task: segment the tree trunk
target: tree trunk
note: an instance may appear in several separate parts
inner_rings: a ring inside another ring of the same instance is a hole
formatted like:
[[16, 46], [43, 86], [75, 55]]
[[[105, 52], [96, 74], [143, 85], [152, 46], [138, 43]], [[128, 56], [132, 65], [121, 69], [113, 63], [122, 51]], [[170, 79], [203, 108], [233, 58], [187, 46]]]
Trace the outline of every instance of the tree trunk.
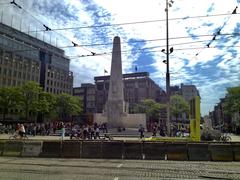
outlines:
[[29, 110], [28, 105], [26, 105], [25, 112], [25, 117], [27, 122], [29, 118], [29, 113], [28, 110], [29, 112], [28, 108]]
[[5, 121], [7, 110], [5, 107], [3, 110], [3, 121]]

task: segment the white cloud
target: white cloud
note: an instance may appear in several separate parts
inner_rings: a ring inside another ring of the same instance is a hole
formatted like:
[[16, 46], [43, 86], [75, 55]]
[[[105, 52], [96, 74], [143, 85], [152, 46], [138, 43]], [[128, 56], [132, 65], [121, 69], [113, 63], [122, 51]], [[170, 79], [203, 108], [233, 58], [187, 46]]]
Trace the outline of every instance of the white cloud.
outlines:
[[[212, 36], [202, 36], [197, 39], [193, 40], [189, 34], [200, 35], [214, 34], [217, 28], [221, 28], [230, 16], [218, 16], [203, 18], [187, 18], [183, 20], [170, 20], [175, 18], [231, 13], [237, 4], [235, 0], [217, 0], [180, 0], [174, 2], [173, 6], [169, 9], [169, 35], [170, 39], [169, 44], [174, 47], [174, 51], [170, 56], [171, 84], [179, 84], [183, 82], [191, 81], [198, 85], [202, 99], [203, 110], [204, 114], [216, 103], [220, 96], [224, 95], [224, 89], [220, 92], [215, 89], [232, 83], [233, 85], [239, 82], [239, 53], [239, 48], [235, 48], [237, 55], [228, 48], [221, 49], [217, 48], [201, 49], [196, 47], [204, 47], [212, 38]], [[153, 23], [134, 24], [117, 27], [108, 27], [105, 36], [112, 40], [114, 35], [119, 35], [124, 43], [131, 39], [163, 39], [160, 41], [147, 41], [144, 47], [162, 46], [158, 48], [150, 49], [150, 51], [158, 51], [151, 53], [154, 61], [151, 65], [157, 70], [151, 73], [151, 77], [157, 81], [162, 87], [165, 87], [165, 79], [166, 65], [162, 62], [165, 58], [165, 54], [161, 53], [161, 49], [165, 48], [166, 27], [165, 16], [165, 1], [153, 0], [116, 0], [112, 1], [100, 0], [94, 0], [98, 8], [110, 13], [109, 20], [99, 17], [99, 21], [105, 21], [112, 24], [150, 20], [164, 20]], [[40, 10], [33, 7], [33, 2], [49, 6], [54, 1], [48, 0], [45, 1], [41, 0], [37, 1], [30, 0], [26, 1], [18, 1], [25, 9], [52, 28], [77, 27], [94, 25], [93, 14], [85, 10], [86, 5], [82, 3], [84, 1], [65, 0], [63, 1], [57, 0], [53, 3], [65, 3], [69, 5], [67, 9], [69, 13], [76, 16], [77, 20], [70, 19], [66, 22], [60, 19], [55, 20], [55, 17], [49, 16], [51, 9]], [[79, 86], [81, 82], [93, 82], [93, 76], [103, 75], [104, 68], [110, 72], [111, 58], [111, 54], [107, 55], [75, 59], [71, 60], [71, 69], [74, 73], [74, 85]], [[23, 19], [21, 30], [27, 32], [30, 24], [30, 30], [42, 29], [42, 25], [21, 10], [9, 5], [0, 8], [4, 15], [4, 23], [11, 25], [11, 18], [14, 14], [14, 27], [19, 28], [20, 26], [19, 19]], [[94, 30], [90, 28], [81, 29], [62, 31], [57, 31], [69, 39], [80, 44], [102, 43]], [[111, 46], [105, 46], [85, 47], [89, 50], [81, 48], [71, 48], [65, 49], [67, 55], [71, 56], [91, 54], [88, 50], [96, 53], [111, 52]], [[223, 56], [223, 60], [216, 64], [216, 72], [209, 72], [209, 76], [215, 73], [220, 78], [213, 82], [208, 81], [207, 75], [203, 77], [196, 71], [195, 66], [200, 64], [202, 69], [211, 69], [209, 62], [214, 62], [218, 56]], [[122, 54], [123, 66], [123, 72], [129, 72], [133, 71], [134, 64], [141, 51], [134, 56], [128, 51]], [[239, 20], [239, 15], [233, 15], [222, 29], [221, 33], [232, 33]], [[67, 46], [72, 45], [70, 41], [52, 32], [51, 35], [51, 42], [56, 46], [56, 37], [58, 46]], [[221, 36], [217, 36], [216, 40], [210, 46], [212, 47], [220, 45], [231, 46], [236, 40], [239, 47], [239, 37], [229, 38], [228, 42], [221, 42]], [[132, 47], [126, 43], [122, 45], [122, 51], [131, 50]], [[45, 33], [45, 41], [50, 42], [50, 33]], [[38, 33], [38, 38], [43, 38], [43, 33]], [[207, 11], [213, 3], [212, 12]], [[224, 73], [227, 78], [220, 76]], [[186, 42], [195, 42], [188, 45]], [[175, 38], [177, 37], [189, 37], [187, 38]], [[32, 31], [30, 34], [35, 35]], [[186, 43], [179, 45], [181, 43]]]

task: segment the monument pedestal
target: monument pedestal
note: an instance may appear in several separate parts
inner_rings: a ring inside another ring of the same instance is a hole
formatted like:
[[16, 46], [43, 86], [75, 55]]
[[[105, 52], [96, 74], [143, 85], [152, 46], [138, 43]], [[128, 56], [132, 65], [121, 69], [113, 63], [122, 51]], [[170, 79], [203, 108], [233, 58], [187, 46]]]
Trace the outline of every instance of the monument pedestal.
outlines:
[[139, 128], [140, 123], [146, 130], [146, 114], [127, 114], [127, 113], [122, 116], [122, 119], [121, 124], [112, 124], [108, 122], [108, 117], [106, 116], [102, 113], [95, 113], [94, 116], [94, 122], [96, 122], [98, 124], [106, 123], [108, 124], [110, 128], [119, 128], [117, 127], [126, 128]]

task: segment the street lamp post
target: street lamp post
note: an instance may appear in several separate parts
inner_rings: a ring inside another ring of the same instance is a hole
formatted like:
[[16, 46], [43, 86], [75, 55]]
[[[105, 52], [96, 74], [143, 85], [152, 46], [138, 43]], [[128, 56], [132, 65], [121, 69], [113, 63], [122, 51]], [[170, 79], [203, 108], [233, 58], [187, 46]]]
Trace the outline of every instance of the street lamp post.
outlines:
[[170, 81], [169, 64], [169, 54], [172, 53], [173, 49], [174, 48], [171, 48], [171, 52], [169, 52], [169, 32], [168, 15], [168, 8], [172, 6], [173, 1], [168, 2], [168, 0], [166, 0], [166, 10], [165, 8], [166, 16], [166, 86], [167, 102], [167, 119], [166, 123], [167, 129], [167, 135], [170, 136]]

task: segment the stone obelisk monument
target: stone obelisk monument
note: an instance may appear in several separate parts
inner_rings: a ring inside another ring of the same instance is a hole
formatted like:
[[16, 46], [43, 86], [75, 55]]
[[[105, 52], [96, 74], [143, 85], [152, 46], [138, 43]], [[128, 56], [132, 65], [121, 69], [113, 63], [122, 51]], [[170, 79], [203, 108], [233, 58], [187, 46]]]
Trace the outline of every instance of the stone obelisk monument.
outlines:
[[108, 99], [105, 106], [105, 112], [108, 118], [108, 124], [112, 127], [123, 127], [122, 118], [126, 112], [123, 110], [125, 110], [125, 106], [123, 90], [122, 69], [121, 50], [120, 37], [116, 36], [113, 41], [112, 60], [111, 69], [111, 73], [109, 86]]
[[94, 116], [94, 121], [99, 124], [103, 123], [107, 123], [109, 128], [116, 128], [120, 127], [131, 128], [135, 128], [139, 127], [139, 124], [143, 125], [144, 128], [146, 125], [146, 115], [144, 114], [128, 114], [127, 109], [128, 109], [124, 100], [123, 82], [122, 69], [121, 51], [121, 47], [120, 38], [117, 36], [115, 36], [113, 42], [112, 59], [110, 79], [109, 86], [108, 97], [103, 113], [95, 113]]

